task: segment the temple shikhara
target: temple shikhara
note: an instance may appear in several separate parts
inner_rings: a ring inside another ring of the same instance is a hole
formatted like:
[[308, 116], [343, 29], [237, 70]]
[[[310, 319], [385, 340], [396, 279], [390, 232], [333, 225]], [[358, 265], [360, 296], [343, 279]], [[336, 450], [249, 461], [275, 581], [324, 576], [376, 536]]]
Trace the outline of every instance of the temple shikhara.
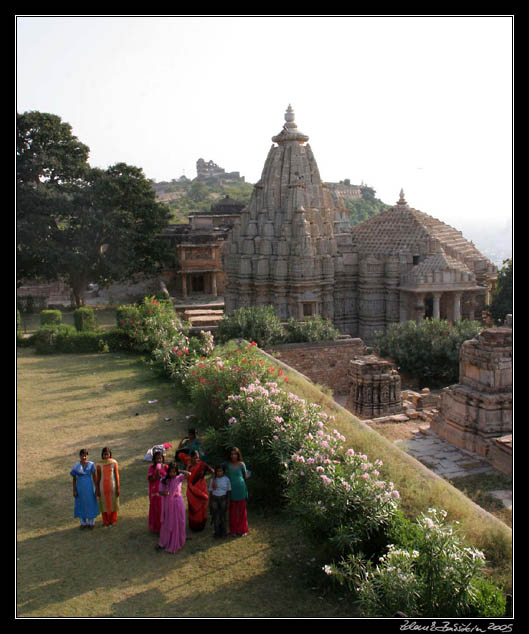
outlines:
[[345, 207], [339, 205], [322, 180], [307, 136], [297, 127], [294, 112], [289, 105], [282, 130], [272, 138], [273, 144], [266, 159], [260, 180], [255, 186], [248, 206], [243, 209], [223, 245], [225, 282], [224, 296], [226, 313], [244, 306], [273, 305], [282, 321], [292, 317], [299, 319], [317, 314], [330, 319], [340, 331], [370, 342], [376, 331], [384, 330], [390, 323], [431, 317], [452, 320], [479, 317], [488, 300], [487, 295], [497, 274], [497, 267], [457, 230], [430, 216], [409, 206], [402, 191], [396, 205], [351, 228]]

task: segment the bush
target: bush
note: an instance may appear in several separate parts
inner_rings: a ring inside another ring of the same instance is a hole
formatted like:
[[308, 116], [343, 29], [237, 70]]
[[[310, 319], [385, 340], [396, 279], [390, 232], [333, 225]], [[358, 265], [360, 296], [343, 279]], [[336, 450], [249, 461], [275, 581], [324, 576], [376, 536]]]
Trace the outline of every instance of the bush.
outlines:
[[453, 324], [443, 320], [432, 320], [428, 319], [421, 322], [410, 321], [392, 325], [383, 333], [377, 333], [374, 346], [380, 356], [391, 358], [398, 366], [400, 370], [419, 381], [421, 387], [440, 387], [459, 382], [459, 353], [461, 346], [464, 342], [477, 336], [483, 327], [479, 322], [466, 320], [459, 321]]
[[76, 330], [80, 332], [93, 331], [97, 330], [97, 323], [95, 314], [93, 310], [87, 307], [83, 307], [75, 310], [74, 313], [74, 323]]
[[272, 306], [264, 306], [258, 307], [241, 308], [223, 317], [218, 326], [215, 335], [216, 340], [220, 343], [225, 343], [232, 339], [244, 339], [248, 341], [254, 341], [262, 348], [283, 342], [286, 337], [286, 333]]
[[291, 343], [311, 342], [322, 341], [330, 341], [335, 340], [340, 336], [340, 332], [334, 327], [331, 321], [320, 316], [316, 315], [301, 321], [292, 318], [288, 320], [287, 329], [286, 342]]
[[250, 344], [245, 343], [239, 346], [233, 343], [226, 346], [222, 357], [199, 358], [189, 369], [184, 381], [184, 388], [198, 418], [204, 425], [219, 428], [227, 424], [230, 417], [225, 412], [228, 396], [239, 393], [240, 389], [258, 381], [264, 382], [278, 378], [282, 380], [282, 372], [264, 361], [257, 351], [255, 341]]
[[62, 323], [62, 312], [57, 309], [45, 309], [40, 312], [40, 322], [41, 326], [54, 325], [58, 325]]
[[241, 388], [239, 392], [227, 397], [225, 411], [228, 421], [226, 425], [217, 429], [210, 428], [203, 440], [207, 455], [221, 458], [227, 455], [230, 448], [236, 446], [241, 450], [246, 465], [251, 471], [252, 475], [248, 483], [250, 498], [275, 507], [285, 501], [283, 494], [284, 486], [283, 477], [291, 462], [293, 454], [300, 448], [306, 435], [317, 428], [317, 423], [321, 415], [319, 406], [308, 404], [302, 399], [281, 389], [276, 381], [263, 383], [257, 381]]
[[54, 325], [50, 324], [40, 328], [38, 332], [34, 335], [33, 340], [35, 347], [37, 353], [44, 354], [51, 354], [59, 351], [59, 342], [72, 335], [75, 331], [74, 327], [66, 324]]
[[329, 433], [320, 419], [317, 432], [307, 434], [302, 446], [293, 457], [292, 465], [286, 475], [286, 493], [293, 511], [302, 521], [305, 528], [319, 541], [327, 541], [337, 554], [364, 552], [371, 556], [378, 551], [385, 542], [385, 534], [397, 510], [400, 496], [393, 484], [382, 479], [379, 470], [383, 463], [378, 459], [371, 462], [365, 454], [358, 454], [351, 448], [344, 448], [345, 439], [336, 429]]
[[139, 352], [150, 352], [165, 345], [170, 346], [174, 339], [180, 341], [182, 335], [186, 336], [189, 326], [178, 317], [171, 302], [157, 300], [151, 297], [146, 297], [140, 305], [119, 306], [116, 313], [118, 327], [124, 331], [129, 337], [135, 350]]
[[445, 525], [446, 512], [430, 508], [426, 514], [421, 514], [416, 523], [413, 542], [404, 546], [391, 544], [375, 565], [358, 554], [349, 555], [337, 565], [325, 566], [325, 572], [353, 591], [358, 601], [361, 615], [367, 617], [392, 617], [398, 610], [412, 617], [502, 617], [505, 613], [505, 599], [499, 589], [488, 582], [483, 574], [484, 555], [476, 549], [465, 546], [457, 530], [457, 524]]

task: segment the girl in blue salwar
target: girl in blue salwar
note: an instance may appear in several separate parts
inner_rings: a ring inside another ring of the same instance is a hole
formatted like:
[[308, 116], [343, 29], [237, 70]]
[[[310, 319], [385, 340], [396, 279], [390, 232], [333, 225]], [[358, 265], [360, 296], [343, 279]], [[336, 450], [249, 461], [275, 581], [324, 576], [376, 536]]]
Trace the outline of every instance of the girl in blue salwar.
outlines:
[[94, 463], [88, 460], [88, 451], [82, 448], [79, 453], [79, 461], [75, 463], [70, 472], [73, 479], [74, 513], [74, 517], [79, 518], [80, 522], [80, 528], [94, 528], [95, 520], [99, 513], [99, 506], [96, 494], [96, 468]]

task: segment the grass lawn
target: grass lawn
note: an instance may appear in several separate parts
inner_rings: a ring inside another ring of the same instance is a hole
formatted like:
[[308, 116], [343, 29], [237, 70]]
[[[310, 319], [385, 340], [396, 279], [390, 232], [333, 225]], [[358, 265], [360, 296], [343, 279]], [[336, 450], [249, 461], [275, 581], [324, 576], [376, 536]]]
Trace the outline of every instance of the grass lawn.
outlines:
[[[169, 384], [159, 381], [135, 356], [104, 354], [38, 356], [32, 349], [20, 349], [17, 357], [17, 617], [41, 617], [218, 617], [311, 617], [330, 618], [355, 616], [350, 603], [339, 594], [324, 589], [320, 562], [285, 516], [265, 514], [249, 505], [250, 534], [244, 538], [215, 541], [209, 527], [200, 535], [192, 535], [182, 551], [173, 555], [155, 551], [156, 537], [149, 533], [147, 525], [148, 504], [147, 465], [142, 459], [148, 447], [164, 441], [176, 445], [185, 433], [187, 409], [176, 401]], [[87, 447], [92, 460], [97, 460], [104, 445], [110, 446], [121, 470], [121, 495], [118, 525], [104, 529], [99, 519], [94, 531], [81, 531], [73, 513], [72, 481], [69, 472], [81, 447]]]

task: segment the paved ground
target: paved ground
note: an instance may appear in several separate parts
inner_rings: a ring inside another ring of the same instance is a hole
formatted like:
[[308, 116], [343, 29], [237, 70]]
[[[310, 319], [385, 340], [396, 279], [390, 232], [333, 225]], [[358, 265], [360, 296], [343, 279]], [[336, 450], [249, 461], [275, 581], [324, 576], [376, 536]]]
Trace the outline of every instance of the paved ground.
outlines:
[[[413, 456], [435, 473], [444, 478], [449, 479], [483, 473], [494, 473], [495, 471], [489, 463], [472, 453], [456, 447], [427, 429], [422, 429], [411, 438], [394, 441], [398, 446], [407, 453]], [[507, 508], [512, 507], [512, 490], [498, 490], [490, 493], [499, 499]]]
[[[414, 457], [432, 471], [441, 477], [448, 479], [486, 473], [496, 473], [489, 463], [471, 452], [458, 448], [440, 437], [429, 429], [429, 425], [420, 420], [415, 421], [411, 420], [407, 423], [393, 423], [391, 432], [387, 426], [370, 425], [376, 430], [393, 441], [397, 446], [410, 455]], [[489, 492], [496, 497], [508, 508], [512, 508], [512, 490], [499, 490]], [[346, 397], [337, 396], [336, 400], [340, 405], [345, 406]]]

